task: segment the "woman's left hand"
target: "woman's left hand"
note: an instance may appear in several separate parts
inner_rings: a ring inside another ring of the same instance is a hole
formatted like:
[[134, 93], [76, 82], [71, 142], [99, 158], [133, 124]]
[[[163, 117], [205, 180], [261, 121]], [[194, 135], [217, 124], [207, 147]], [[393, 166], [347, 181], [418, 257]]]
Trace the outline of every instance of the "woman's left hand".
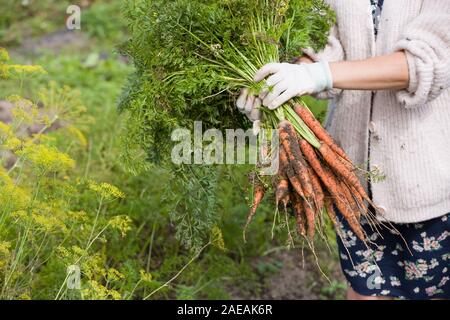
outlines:
[[266, 84], [268, 89], [263, 91], [260, 95], [263, 105], [271, 109], [276, 109], [294, 97], [317, 93], [332, 88], [332, 78], [330, 69], [328, 63], [324, 62], [317, 62], [319, 63], [305, 64], [275, 63], [270, 63], [266, 65], [257, 72], [254, 78], [254, 82], [259, 82], [268, 77]]

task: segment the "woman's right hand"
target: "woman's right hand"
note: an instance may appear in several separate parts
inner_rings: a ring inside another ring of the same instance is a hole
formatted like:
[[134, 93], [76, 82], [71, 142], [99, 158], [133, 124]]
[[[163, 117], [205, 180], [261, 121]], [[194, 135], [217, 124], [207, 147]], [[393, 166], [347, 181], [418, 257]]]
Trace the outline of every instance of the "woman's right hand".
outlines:
[[[250, 91], [247, 87], [241, 90], [240, 96], [237, 98], [236, 104], [237, 108], [243, 113], [246, 114], [250, 121], [254, 122], [256, 121], [260, 121], [260, 109], [262, 106], [262, 99], [264, 99], [267, 93], [261, 96], [257, 97], [250, 94]], [[298, 64], [307, 63], [305, 64], [310, 64], [314, 62], [307, 56], [302, 56], [294, 60], [293, 63]]]
[[241, 93], [236, 102], [236, 105], [239, 111], [243, 113], [248, 117], [250, 121], [254, 122], [260, 120], [260, 109], [262, 104], [260, 98], [250, 94], [250, 90], [247, 88], [241, 89]]

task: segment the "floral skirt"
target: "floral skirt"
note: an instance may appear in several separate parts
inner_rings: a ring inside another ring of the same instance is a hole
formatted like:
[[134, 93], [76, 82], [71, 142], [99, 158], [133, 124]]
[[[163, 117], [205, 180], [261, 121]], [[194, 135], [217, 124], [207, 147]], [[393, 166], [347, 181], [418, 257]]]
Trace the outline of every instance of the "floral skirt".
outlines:
[[378, 233], [373, 231], [368, 224], [363, 223], [363, 227], [372, 243], [365, 244], [356, 237], [344, 219], [339, 215], [341, 229], [338, 233], [338, 244], [342, 269], [350, 285], [355, 292], [367, 296], [386, 296], [405, 299], [450, 299], [450, 213], [445, 216], [421, 223], [407, 224], [391, 224], [400, 232], [401, 236], [387, 228], [382, 228]]

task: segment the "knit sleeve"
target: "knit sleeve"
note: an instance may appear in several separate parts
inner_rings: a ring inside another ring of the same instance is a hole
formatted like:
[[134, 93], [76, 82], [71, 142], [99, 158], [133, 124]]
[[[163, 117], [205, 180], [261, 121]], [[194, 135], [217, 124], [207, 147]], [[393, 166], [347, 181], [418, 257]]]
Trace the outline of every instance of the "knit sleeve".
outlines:
[[[344, 51], [339, 38], [338, 26], [334, 26], [330, 32], [327, 44], [323, 50], [319, 52], [315, 52], [314, 50], [310, 49], [305, 49], [304, 53], [311, 58], [314, 62], [323, 61], [332, 62], [344, 60]], [[339, 89], [332, 89], [316, 94], [316, 97], [320, 99], [330, 99], [336, 97], [343, 91]]]
[[394, 51], [405, 50], [409, 69], [409, 84], [408, 89], [397, 92], [397, 98], [401, 104], [407, 108], [413, 108], [423, 105], [439, 96], [439, 94], [450, 87], [450, 1], [446, 0], [435, 0], [424, 2], [421, 14], [410, 23], [406, 28], [401, 38], [395, 46]]

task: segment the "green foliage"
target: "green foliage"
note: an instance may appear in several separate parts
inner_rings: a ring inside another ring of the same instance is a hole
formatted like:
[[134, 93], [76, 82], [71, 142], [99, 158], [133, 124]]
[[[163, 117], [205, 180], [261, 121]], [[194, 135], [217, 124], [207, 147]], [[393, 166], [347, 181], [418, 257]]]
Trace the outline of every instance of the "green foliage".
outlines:
[[[176, 127], [193, 128], [193, 121], [201, 121], [204, 128], [243, 128], [248, 126], [247, 119], [234, 108], [234, 97], [243, 86], [251, 86], [254, 72], [268, 62], [290, 59], [301, 54], [301, 49], [307, 47], [320, 48], [325, 45], [330, 27], [334, 22], [334, 14], [323, 1], [295, 0], [288, 1], [248, 0], [211, 1], [195, 0], [152, 1], [128, 0], [124, 8], [132, 38], [121, 46], [121, 51], [132, 58], [137, 71], [128, 79], [119, 104], [120, 110], [124, 111], [128, 120], [126, 125], [127, 133], [124, 139], [124, 161], [135, 172], [146, 165], [136, 160], [147, 154], [145, 160], [151, 163], [170, 165], [171, 133]], [[176, 169], [175, 185], [170, 188], [179, 197], [171, 201], [175, 206], [171, 213], [171, 217], [177, 228], [177, 237], [189, 248], [198, 248], [216, 222], [217, 173], [215, 168], [198, 168], [186, 165]]]
[[7, 0], [2, 0], [1, 4], [2, 8], [0, 12], [0, 44], [15, 44], [19, 43], [26, 37], [32, 37], [47, 32], [54, 31], [58, 25], [64, 26], [66, 14], [66, 9], [72, 2], [68, 0], [52, 1], [54, 0], [31, 0], [27, 1]]
[[1, 0], [2, 9], [0, 12], [0, 45], [6, 46], [17, 45], [21, 44], [25, 40], [30, 39], [62, 30], [66, 30], [66, 19], [68, 15], [66, 11], [69, 5], [79, 5], [81, 9], [81, 27], [84, 32], [98, 43], [110, 45], [124, 40], [126, 30], [124, 21], [120, 15], [121, 0], [89, 0], [81, 1], [59, 0]]
[[87, 10], [83, 11], [82, 18], [82, 23], [83, 31], [93, 38], [102, 39], [110, 39], [116, 41], [125, 37], [126, 25], [123, 19], [117, 16], [121, 8], [121, 1], [106, 2], [104, 1], [93, 6]]
[[[301, 48], [311, 47], [318, 49], [325, 45], [329, 29], [334, 22], [334, 16], [329, 8], [321, 1], [304, 0], [276, 1], [261, 0], [195, 1], [184, 0], [162, 1], [129, 0], [124, 8], [132, 38], [120, 48], [132, 58], [137, 70], [129, 80], [121, 100], [120, 109], [128, 111], [130, 135], [125, 139], [129, 149], [139, 147], [146, 152], [151, 162], [168, 162], [171, 142], [168, 138], [171, 131], [177, 127], [191, 128], [194, 120], [202, 121], [206, 128], [242, 128], [247, 125], [246, 120], [234, 107], [233, 97], [251, 76], [244, 69], [258, 70], [251, 63], [259, 67], [273, 59], [288, 59], [301, 53]], [[250, 64], [243, 56], [251, 58]]]
[[[205, 236], [211, 232], [211, 228], [218, 223], [219, 219], [217, 213], [217, 198], [219, 173], [217, 172], [216, 168], [207, 166], [187, 166], [173, 170], [173, 177], [170, 184], [167, 187], [166, 191], [168, 203], [174, 203], [170, 213], [170, 217], [177, 227], [176, 230], [176, 236], [185, 247], [197, 249], [206, 241]], [[189, 177], [183, 176], [188, 174]]]
[[[2, 206], [0, 212], [0, 243], [3, 253], [0, 259], [0, 299], [37, 298], [39, 294], [31, 289], [40, 283], [45, 282], [46, 297], [60, 298], [67, 297], [66, 268], [70, 265], [79, 266], [83, 271], [84, 285], [79, 293], [88, 298], [121, 298], [121, 294], [115, 290], [115, 284], [124, 276], [114, 268], [106, 267], [106, 257], [102, 249], [104, 241], [115, 233], [123, 238], [131, 228], [131, 219], [126, 216], [110, 216], [104, 213], [109, 204], [126, 196], [117, 188], [107, 183], [99, 183], [74, 176], [76, 162], [62, 149], [78, 143], [80, 148], [85, 147], [85, 138], [82, 132], [77, 129], [77, 125], [84, 122], [86, 110], [79, 99], [79, 94], [66, 87], [59, 88], [54, 82], [38, 92], [39, 103], [14, 95], [7, 97], [8, 101], [13, 104], [11, 111], [12, 117], [9, 123], [0, 122], [0, 149], [2, 153], [0, 172], [0, 190]], [[7, 70], [20, 70], [20, 65], [9, 65], [4, 53], [0, 69]], [[24, 66], [27, 72], [40, 72], [42, 68], [31, 66]], [[65, 143], [59, 143], [55, 136], [66, 136]], [[45, 134], [53, 128], [60, 128], [55, 135]], [[7, 72], [5, 77], [10, 78], [15, 74]], [[35, 274], [35, 270], [40, 270], [39, 274]], [[54, 275], [50, 279], [48, 272]], [[87, 196], [91, 201], [85, 201]], [[74, 133], [78, 139], [74, 139]]]

